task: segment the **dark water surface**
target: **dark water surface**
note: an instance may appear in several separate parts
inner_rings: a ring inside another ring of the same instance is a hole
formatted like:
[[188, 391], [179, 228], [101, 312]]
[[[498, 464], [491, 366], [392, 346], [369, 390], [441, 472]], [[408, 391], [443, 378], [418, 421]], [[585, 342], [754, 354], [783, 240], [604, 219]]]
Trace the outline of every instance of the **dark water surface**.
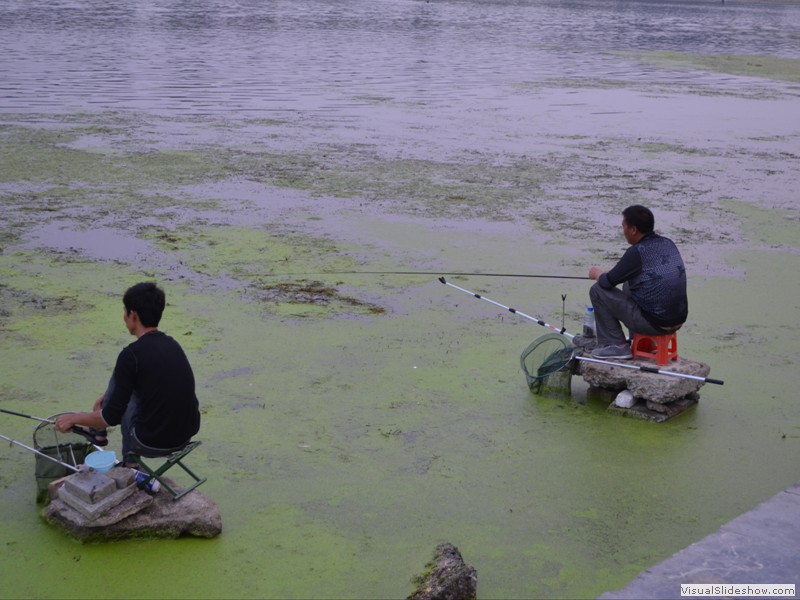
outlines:
[[797, 58], [800, 54], [800, 6], [794, 3], [583, 0], [566, 2], [525, 0], [467, 1], [372, 0], [210, 1], [186, 2], [148, 0], [129, 2], [8, 0], [0, 6], [0, 108], [3, 112], [133, 110], [189, 114], [256, 115], [288, 111], [334, 111], [346, 116], [371, 97], [388, 97], [398, 102], [423, 102], [443, 109], [455, 98], [479, 101], [500, 96], [508, 82], [536, 82], [553, 78], [611, 77], [633, 81], [652, 79], [680, 82], [703, 75], [663, 72], [611, 54], [622, 51], [677, 51], [694, 53], [747, 54]]

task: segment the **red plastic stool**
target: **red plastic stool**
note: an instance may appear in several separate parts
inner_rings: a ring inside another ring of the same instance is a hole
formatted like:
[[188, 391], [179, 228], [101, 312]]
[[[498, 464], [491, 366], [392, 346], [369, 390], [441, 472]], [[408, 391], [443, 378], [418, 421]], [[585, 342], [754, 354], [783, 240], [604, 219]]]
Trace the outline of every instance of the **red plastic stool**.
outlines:
[[677, 334], [673, 332], [669, 334], [658, 336], [654, 336], [636, 333], [634, 336], [632, 344], [632, 353], [633, 359], [642, 358], [656, 360], [657, 364], [662, 366], [668, 364], [669, 360], [678, 361], [677, 344]]

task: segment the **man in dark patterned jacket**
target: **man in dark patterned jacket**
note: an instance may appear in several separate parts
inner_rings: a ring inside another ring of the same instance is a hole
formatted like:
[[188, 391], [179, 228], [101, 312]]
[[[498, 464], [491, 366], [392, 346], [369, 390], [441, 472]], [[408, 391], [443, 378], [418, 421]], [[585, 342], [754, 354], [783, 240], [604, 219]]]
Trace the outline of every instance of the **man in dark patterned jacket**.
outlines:
[[[622, 230], [630, 246], [616, 265], [606, 273], [594, 265], [589, 271], [589, 278], [596, 281], [589, 292], [595, 314], [597, 346], [592, 352], [592, 357], [604, 359], [631, 359], [631, 350], [622, 327], [623, 323], [629, 330], [630, 334], [663, 335], [679, 330], [686, 320], [688, 309], [686, 271], [681, 255], [673, 241], [654, 232], [654, 215], [645, 206], [633, 205], [623, 211]], [[623, 283], [623, 289], [616, 288]]]

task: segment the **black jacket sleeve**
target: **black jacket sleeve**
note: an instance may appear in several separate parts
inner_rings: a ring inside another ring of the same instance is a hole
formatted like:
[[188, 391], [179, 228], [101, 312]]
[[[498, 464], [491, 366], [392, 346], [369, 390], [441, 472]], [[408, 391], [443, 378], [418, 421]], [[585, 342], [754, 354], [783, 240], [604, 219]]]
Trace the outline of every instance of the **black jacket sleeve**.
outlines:
[[610, 289], [635, 277], [642, 272], [642, 263], [641, 256], [634, 244], [628, 248], [619, 261], [611, 270], [603, 274], [599, 277], [598, 282], [603, 289]]

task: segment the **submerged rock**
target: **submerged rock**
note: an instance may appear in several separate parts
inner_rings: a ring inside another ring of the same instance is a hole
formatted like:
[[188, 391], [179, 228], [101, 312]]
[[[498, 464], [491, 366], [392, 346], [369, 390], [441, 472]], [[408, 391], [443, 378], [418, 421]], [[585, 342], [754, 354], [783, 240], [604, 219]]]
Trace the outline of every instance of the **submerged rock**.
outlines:
[[471, 600], [477, 597], [477, 572], [472, 566], [465, 564], [461, 555], [457, 548], [451, 544], [445, 543], [437, 546], [432, 559], [426, 566], [424, 574], [414, 580], [418, 586], [416, 591], [408, 597], [408, 600]]

